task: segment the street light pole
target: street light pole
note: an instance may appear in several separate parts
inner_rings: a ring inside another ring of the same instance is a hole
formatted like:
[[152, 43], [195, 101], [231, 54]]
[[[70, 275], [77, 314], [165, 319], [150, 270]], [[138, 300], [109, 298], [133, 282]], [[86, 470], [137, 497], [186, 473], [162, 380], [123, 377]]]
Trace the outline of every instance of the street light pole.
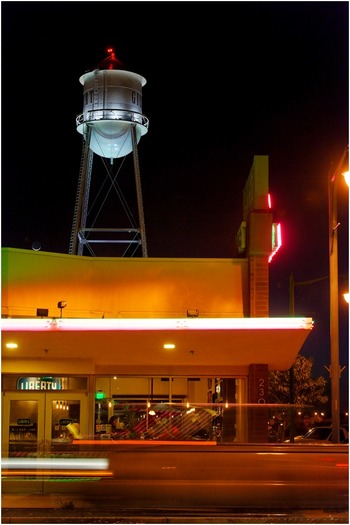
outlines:
[[339, 224], [337, 218], [337, 197], [338, 181], [346, 155], [348, 151], [348, 147], [346, 147], [338, 166], [333, 175], [329, 180], [328, 187], [329, 230], [329, 267], [330, 289], [330, 353], [331, 361], [330, 366], [331, 390], [332, 437], [333, 443], [339, 443], [340, 425], [340, 376], [339, 353], [339, 318], [338, 275], [338, 230]]
[[[291, 272], [289, 280], [289, 315], [294, 318], [295, 314], [295, 287], [302, 286], [311, 285], [318, 282], [329, 278], [329, 275], [309, 280], [296, 282], [295, 283], [293, 274]], [[289, 370], [289, 381], [290, 404], [293, 405], [295, 401], [294, 390], [294, 366], [293, 364]], [[293, 443], [294, 441], [294, 421], [291, 417], [290, 432], [290, 442]], [[291, 412], [293, 415], [293, 410]]]

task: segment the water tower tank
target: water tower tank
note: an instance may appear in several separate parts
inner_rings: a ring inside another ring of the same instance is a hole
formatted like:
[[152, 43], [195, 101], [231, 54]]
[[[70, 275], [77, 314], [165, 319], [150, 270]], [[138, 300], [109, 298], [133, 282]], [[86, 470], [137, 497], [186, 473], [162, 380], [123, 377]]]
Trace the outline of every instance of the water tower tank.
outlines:
[[81, 76], [79, 80], [84, 87], [84, 98], [83, 113], [78, 116], [76, 120], [78, 132], [86, 138], [89, 126], [91, 130], [91, 134], [89, 147], [96, 154], [102, 157], [113, 159], [126, 156], [133, 150], [132, 127], [135, 127], [137, 143], [148, 130], [148, 120], [142, 113], [142, 88], [146, 83], [146, 79], [138, 74], [123, 70], [123, 65], [115, 56], [113, 51], [109, 50], [111, 54], [100, 64], [98, 68]]

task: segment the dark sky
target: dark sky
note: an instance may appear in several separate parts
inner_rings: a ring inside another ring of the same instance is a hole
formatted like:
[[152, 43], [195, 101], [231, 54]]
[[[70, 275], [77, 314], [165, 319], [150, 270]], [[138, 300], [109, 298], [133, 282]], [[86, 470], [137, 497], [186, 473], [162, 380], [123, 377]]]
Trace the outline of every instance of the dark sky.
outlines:
[[[68, 253], [82, 148], [82, 137], [76, 132], [75, 118], [82, 110], [82, 88], [78, 78], [86, 71], [92, 69], [106, 56], [106, 48], [112, 45], [127, 70], [141, 74], [148, 81], [143, 90], [143, 111], [150, 121], [149, 131], [141, 140], [138, 148], [148, 251], [149, 257], [236, 257], [235, 236], [242, 219], [242, 192], [255, 155], [269, 155], [269, 184], [274, 204], [275, 221], [281, 221], [284, 244], [270, 266], [271, 316], [284, 316], [289, 314], [288, 282], [291, 271], [297, 283], [328, 276], [328, 239], [327, 182], [348, 143], [349, 103], [348, 64], [348, 2], [2, 2], [1, 36], [2, 58], [2, 246], [31, 249], [34, 240], [40, 242], [42, 250]], [[327, 279], [314, 284], [295, 288], [295, 314], [313, 316], [316, 328], [302, 349], [302, 354], [314, 356], [316, 373], [329, 377], [323, 366], [329, 365], [329, 288]], [[348, 288], [348, 190], [344, 186], [338, 197], [340, 292]], [[347, 390], [348, 356], [348, 306], [340, 302], [341, 366], [347, 365], [340, 384]], [[132, 195], [132, 176], [124, 180], [126, 195]], [[121, 225], [110, 222], [109, 227]]]

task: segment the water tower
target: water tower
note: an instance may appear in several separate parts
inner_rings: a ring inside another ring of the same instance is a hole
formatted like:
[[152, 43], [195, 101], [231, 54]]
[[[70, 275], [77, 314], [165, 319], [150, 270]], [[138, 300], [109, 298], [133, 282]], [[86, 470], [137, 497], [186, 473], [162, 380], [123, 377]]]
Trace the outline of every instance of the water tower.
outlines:
[[[69, 250], [70, 254], [83, 255], [84, 246], [91, 255], [95, 255], [92, 244], [117, 243], [126, 246], [123, 254], [134, 254], [140, 245], [142, 249], [142, 256], [147, 258], [147, 250], [137, 146], [141, 138], [148, 130], [148, 120], [142, 113], [142, 89], [147, 80], [138, 74], [124, 70], [123, 64], [116, 58], [113, 50], [109, 49], [107, 58], [101, 62], [97, 68], [82, 75], [79, 80], [83, 87], [83, 111], [76, 119], [77, 130], [83, 137], [83, 146], [77, 192]], [[92, 177], [94, 154], [100, 157], [107, 171], [109, 182], [108, 190], [103, 183], [106, 197], [114, 189], [128, 220], [126, 227], [96, 227], [96, 220], [90, 218], [89, 201]], [[134, 172], [138, 214], [138, 224], [135, 220], [120, 189], [115, 172], [116, 158], [122, 163], [131, 152], [133, 156], [133, 168]]]

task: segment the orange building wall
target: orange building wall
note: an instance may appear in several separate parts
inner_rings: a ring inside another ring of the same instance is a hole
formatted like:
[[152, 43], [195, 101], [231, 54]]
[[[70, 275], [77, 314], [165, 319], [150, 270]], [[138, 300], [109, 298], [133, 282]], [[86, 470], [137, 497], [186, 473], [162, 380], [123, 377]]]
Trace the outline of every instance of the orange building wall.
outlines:
[[175, 259], [153, 258], [95, 258], [8, 248], [2, 248], [2, 316], [36, 316], [36, 308], [48, 308], [50, 317], [58, 317], [61, 313], [56, 303], [67, 300], [67, 306], [64, 310], [64, 317], [104, 318], [155, 317], [186, 317], [187, 311], [198, 309], [201, 317], [241, 317], [248, 316], [248, 267], [246, 259]]

